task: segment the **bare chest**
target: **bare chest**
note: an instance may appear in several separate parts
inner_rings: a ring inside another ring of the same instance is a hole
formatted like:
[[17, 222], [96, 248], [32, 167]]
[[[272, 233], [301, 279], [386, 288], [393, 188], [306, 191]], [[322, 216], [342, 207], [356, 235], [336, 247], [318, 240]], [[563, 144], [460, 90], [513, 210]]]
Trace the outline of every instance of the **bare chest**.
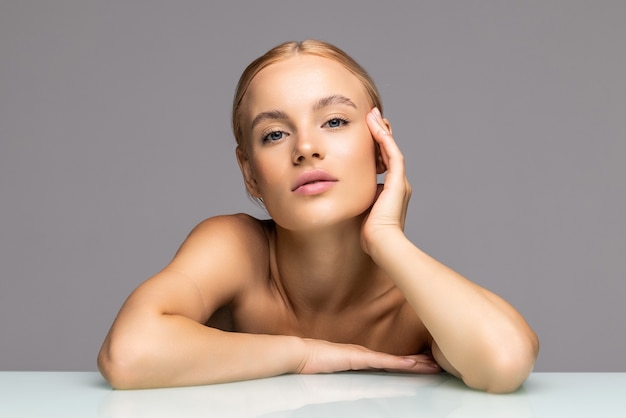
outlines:
[[425, 351], [429, 340], [429, 333], [398, 289], [394, 288], [380, 297], [365, 301], [359, 301], [340, 312], [331, 313], [321, 312], [299, 312], [276, 293], [269, 290], [255, 292], [254, 298], [234, 307], [232, 311], [233, 326], [236, 331], [261, 334], [282, 335], [292, 335], [308, 338], [320, 339], [333, 342], [362, 345], [373, 350], [400, 355], [416, 354]]

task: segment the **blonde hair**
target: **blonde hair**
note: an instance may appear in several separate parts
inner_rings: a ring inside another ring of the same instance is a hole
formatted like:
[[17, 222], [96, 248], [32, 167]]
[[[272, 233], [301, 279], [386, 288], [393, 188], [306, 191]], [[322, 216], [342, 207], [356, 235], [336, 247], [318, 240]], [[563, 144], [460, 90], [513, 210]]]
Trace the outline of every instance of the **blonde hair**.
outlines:
[[271, 49], [248, 65], [239, 79], [234, 97], [232, 111], [232, 129], [238, 146], [245, 149], [241, 119], [241, 109], [243, 100], [247, 90], [254, 77], [263, 69], [268, 66], [299, 54], [314, 55], [332, 60], [342, 65], [360, 80], [374, 107], [377, 107], [382, 113], [382, 104], [379, 93], [374, 82], [366, 70], [344, 51], [333, 45], [319, 40], [305, 40], [300, 42], [292, 41], [283, 43]]

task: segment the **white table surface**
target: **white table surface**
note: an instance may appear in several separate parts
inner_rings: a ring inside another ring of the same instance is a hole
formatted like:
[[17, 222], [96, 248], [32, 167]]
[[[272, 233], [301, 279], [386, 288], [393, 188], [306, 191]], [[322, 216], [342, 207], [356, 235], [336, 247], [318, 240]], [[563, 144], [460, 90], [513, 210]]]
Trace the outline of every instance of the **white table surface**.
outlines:
[[119, 391], [113, 390], [97, 372], [0, 372], [0, 417], [151, 417], [395, 417], [520, 417], [583, 417], [587, 418], [610, 417], [626, 417], [626, 373], [533, 373], [519, 391], [507, 395], [494, 395], [472, 390], [447, 374], [428, 376], [354, 372], [325, 375], [288, 375], [259, 380], [198, 387]]

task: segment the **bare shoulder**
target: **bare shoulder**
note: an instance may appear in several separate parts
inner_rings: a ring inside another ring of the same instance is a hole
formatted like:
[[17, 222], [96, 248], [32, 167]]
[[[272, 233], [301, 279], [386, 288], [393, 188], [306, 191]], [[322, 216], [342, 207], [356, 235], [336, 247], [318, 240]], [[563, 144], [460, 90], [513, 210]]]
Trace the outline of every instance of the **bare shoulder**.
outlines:
[[267, 241], [265, 231], [267, 222], [258, 220], [246, 215], [229, 215], [209, 218], [197, 225], [187, 237], [170, 263], [162, 270], [142, 283], [135, 289], [124, 303], [112, 328], [112, 335], [121, 330], [122, 334], [134, 327], [135, 321], [142, 321], [148, 316], [167, 314], [180, 315], [204, 324], [221, 308], [228, 305], [240, 295], [258, 275], [259, 263], [267, 262]]
[[267, 241], [265, 230], [265, 222], [244, 214], [235, 214], [233, 215], [223, 215], [209, 218], [201, 222], [193, 229], [179, 249], [174, 258], [167, 268], [180, 271], [199, 280], [210, 280], [214, 278], [209, 272], [214, 273], [218, 270], [229, 275], [233, 281], [238, 276], [246, 276], [247, 269], [252, 268], [259, 262], [266, 253]]
[[267, 256], [264, 251], [267, 246], [264, 230], [265, 222], [246, 215], [237, 214], [209, 218], [198, 224], [187, 237], [169, 264], [159, 272], [141, 284], [132, 293], [122, 307], [119, 318], [133, 317], [136, 312], [162, 313], [182, 315], [204, 324], [218, 309], [231, 303], [247, 288], [263, 260], [267, 263]]
[[240, 213], [229, 215], [222, 215], [209, 218], [199, 223], [190, 233], [180, 250], [187, 250], [189, 246], [209, 246], [216, 241], [220, 242], [224, 245], [241, 245], [248, 246], [252, 243], [262, 242], [265, 238], [265, 225], [268, 221], [262, 221], [246, 214]]

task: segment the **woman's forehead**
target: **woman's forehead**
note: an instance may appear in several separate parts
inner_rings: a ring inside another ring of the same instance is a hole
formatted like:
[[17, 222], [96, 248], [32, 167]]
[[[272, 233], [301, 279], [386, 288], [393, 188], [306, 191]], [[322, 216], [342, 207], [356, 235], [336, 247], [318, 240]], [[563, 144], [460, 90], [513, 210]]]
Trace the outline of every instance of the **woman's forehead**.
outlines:
[[358, 78], [341, 64], [330, 59], [312, 55], [297, 55], [268, 66], [261, 70], [253, 79], [244, 98], [249, 108], [263, 107], [270, 105], [278, 105], [284, 101], [286, 105], [291, 102], [309, 100], [313, 103], [323, 97], [338, 95], [346, 97], [353, 101], [358, 107], [363, 106], [368, 102], [365, 88]]

